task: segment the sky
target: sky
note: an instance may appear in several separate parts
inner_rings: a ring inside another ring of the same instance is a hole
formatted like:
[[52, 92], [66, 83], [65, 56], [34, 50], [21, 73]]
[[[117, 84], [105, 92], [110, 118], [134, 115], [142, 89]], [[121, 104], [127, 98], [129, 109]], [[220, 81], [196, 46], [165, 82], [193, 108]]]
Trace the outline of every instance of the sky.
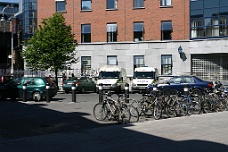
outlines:
[[0, 2], [18, 2], [20, 0], [0, 0]]

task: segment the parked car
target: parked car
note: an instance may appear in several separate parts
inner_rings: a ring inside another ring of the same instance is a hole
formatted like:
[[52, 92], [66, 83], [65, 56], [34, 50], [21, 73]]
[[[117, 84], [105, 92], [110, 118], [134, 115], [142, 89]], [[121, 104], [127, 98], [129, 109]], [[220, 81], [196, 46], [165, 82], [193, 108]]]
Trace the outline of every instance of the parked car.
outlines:
[[[188, 75], [190, 76], [176, 76], [170, 79], [163, 83], [159, 84], [157, 84], [158, 89], [164, 90], [165, 91], [169, 91], [173, 89], [178, 91], [183, 92], [185, 84], [187, 84], [188, 87], [193, 89], [196, 93], [200, 93], [201, 94], [204, 88], [207, 88], [212, 89], [213, 85], [213, 83], [209, 81], [205, 81], [195, 76]], [[149, 85], [147, 89], [148, 92], [151, 92], [153, 90], [153, 86], [155, 85]]]
[[5, 99], [10, 98], [12, 100], [16, 100], [16, 98], [18, 94], [18, 92], [17, 85], [13, 79], [13, 76], [7, 75], [0, 75], [0, 100], [7, 100]]
[[90, 92], [96, 92], [96, 83], [91, 79], [93, 78], [85, 77], [79, 77], [81, 78], [76, 77], [72, 77], [64, 81], [63, 85], [62, 87], [65, 93], [68, 93], [72, 91], [72, 84], [75, 83], [76, 87], [76, 91], [81, 93]]
[[50, 78], [46, 77], [24, 77], [17, 80], [18, 81], [18, 85], [17, 87], [19, 92], [18, 96], [19, 98], [23, 98], [23, 85], [26, 84], [27, 86], [27, 100], [41, 101], [42, 100], [46, 99], [46, 84], [48, 83], [50, 86], [50, 97], [53, 98], [56, 94], [57, 96], [57, 87], [56, 85]]

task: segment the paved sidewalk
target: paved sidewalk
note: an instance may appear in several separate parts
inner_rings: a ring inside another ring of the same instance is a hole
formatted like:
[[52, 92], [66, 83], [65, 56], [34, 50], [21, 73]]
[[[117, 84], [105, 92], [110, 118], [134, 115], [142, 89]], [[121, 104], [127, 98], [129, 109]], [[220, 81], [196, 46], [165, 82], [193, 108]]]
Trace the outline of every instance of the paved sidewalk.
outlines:
[[60, 133], [37, 136], [10, 140], [0, 140], [0, 151], [3, 152], [105, 152], [120, 152], [124, 151], [139, 152], [208, 152], [228, 152], [228, 112], [222, 112], [220, 113], [215, 113], [174, 118], [141, 122], [133, 124], [121, 125], [117, 125], [85, 130], [87, 131], [68, 133]]

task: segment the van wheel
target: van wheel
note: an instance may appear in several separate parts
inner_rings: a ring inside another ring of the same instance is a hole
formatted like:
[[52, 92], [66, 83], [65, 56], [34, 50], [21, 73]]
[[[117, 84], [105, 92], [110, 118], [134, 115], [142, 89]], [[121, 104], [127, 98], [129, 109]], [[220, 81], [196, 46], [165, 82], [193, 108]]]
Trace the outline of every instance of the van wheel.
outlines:
[[34, 92], [32, 98], [33, 96], [33, 100], [36, 101], [41, 101], [41, 96], [40, 92]]

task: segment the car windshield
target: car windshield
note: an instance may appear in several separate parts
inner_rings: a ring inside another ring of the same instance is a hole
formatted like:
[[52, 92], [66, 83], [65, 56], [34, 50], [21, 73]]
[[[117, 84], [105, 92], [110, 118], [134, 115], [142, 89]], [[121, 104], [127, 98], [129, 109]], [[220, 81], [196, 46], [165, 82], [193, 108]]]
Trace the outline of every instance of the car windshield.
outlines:
[[134, 72], [134, 77], [132, 78], [138, 78], [151, 79], [155, 79], [155, 73], [153, 72]]
[[118, 79], [120, 74], [120, 72], [100, 72], [99, 74], [99, 78], [108, 79]]

